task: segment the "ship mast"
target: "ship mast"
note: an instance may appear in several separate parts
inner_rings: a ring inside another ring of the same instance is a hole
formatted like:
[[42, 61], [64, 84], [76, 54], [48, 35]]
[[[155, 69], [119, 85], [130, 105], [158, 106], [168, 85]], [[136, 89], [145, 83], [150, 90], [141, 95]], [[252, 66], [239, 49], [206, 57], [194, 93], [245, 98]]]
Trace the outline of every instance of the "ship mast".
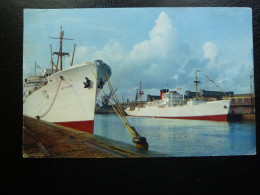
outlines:
[[52, 75], [53, 73], [53, 65], [52, 52], [52, 45], [50, 44], [51, 57], [51, 61], [52, 69]]
[[73, 64], [73, 62], [75, 50], [76, 44], [74, 44], [73, 57], [72, 55], [71, 67]]
[[139, 104], [141, 107], [142, 103], [142, 97], [143, 93], [142, 88], [142, 82], [140, 82], [139, 95], [139, 100], [140, 104]]
[[195, 69], [195, 81], [194, 82], [196, 86], [196, 99], [198, 99], [198, 83], [199, 83], [201, 82], [197, 80], [197, 71], [199, 71]]
[[36, 60], [35, 62], [35, 75], [36, 77], [37, 68], [42, 68], [40, 66], [36, 64]]
[[138, 98], [138, 89], [137, 89], [135, 101], [137, 102]]
[[140, 82], [140, 90], [139, 91], [140, 103], [142, 103], [142, 89], [141, 91], [142, 86], [142, 82]]
[[48, 38], [59, 39], [60, 41], [60, 45], [59, 52], [53, 52], [53, 56], [54, 54], [59, 56], [58, 57], [56, 68], [57, 66], [58, 68], [58, 63], [60, 60], [60, 71], [62, 71], [62, 65], [63, 67], [62, 60], [62, 56], [66, 56], [65, 55], [69, 56], [69, 53], [62, 52], [62, 44], [63, 40], [72, 40], [74, 39], [63, 38], [64, 36], [64, 31], [62, 31], [62, 25], [61, 27], [60, 36], [59, 38], [55, 37], [50, 37]]
[[35, 63], [35, 77], [36, 75], [36, 61]]

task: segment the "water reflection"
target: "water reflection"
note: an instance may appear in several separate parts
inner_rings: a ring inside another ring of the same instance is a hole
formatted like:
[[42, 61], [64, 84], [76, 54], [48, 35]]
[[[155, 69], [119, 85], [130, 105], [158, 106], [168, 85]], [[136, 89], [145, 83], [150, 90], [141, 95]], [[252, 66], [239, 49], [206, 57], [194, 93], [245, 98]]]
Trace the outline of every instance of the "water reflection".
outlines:
[[[147, 138], [150, 149], [156, 151], [174, 156], [209, 156], [232, 155], [241, 155], [254, 154], [256, 153], [255, 142], [255, 123], [238, 123], [218, 122], [208, 121], [188, 120], [168, 119], [146, 118], [129, 117], [128, 119], [131, 125], [135, 127], [139, 133], [141, 135]], [[114, 115], [95, 115], [95, 121], [94, 134], [109, 138], [115, 140], [134, 145], [128, 132], [124, 127], [120, 119]]]

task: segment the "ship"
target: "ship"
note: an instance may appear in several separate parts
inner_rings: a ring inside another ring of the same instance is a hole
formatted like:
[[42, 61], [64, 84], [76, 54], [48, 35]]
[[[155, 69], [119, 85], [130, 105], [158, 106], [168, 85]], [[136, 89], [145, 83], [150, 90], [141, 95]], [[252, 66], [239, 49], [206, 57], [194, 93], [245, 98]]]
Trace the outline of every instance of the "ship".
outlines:
[[[75, 44], [71, 62], [69, 66], [63, 70], [62, 56], [69, 56], [69, 53], [63, 52], [62, 44], [64, 40], [74, 40], [70, 39], [64, 38], [64, 32], [61, 25], [59, 37], [50, 37], [48, 38], [59, 39], [60, 44], [58, 52], [52, 52], [52, 46], [51, 48], [51, 68], [44, 70], [39, 77], [36, 74], [37, 65], [35, 62], [35, 74], [32, 76], [28, 76], [24, 81], [23, 104], [23, 115], [31, 117], [40, 120], [42, 120], [93, 134], [94, 128], [94, 116], [96, 103], [96, 99], [100, 91], [111, 76], [112, 72], [111, 67], [101, 60], [96, 60], [88, 62], [84, 62], [74, 65], [73, 62], [75, 50]], [[57, 63], [53, 63], [53, 55], [57, 55]]]
[[[126, 106], [124, 110], [128, 116], [139, 117], [163, 118], [170, 119], [179, 119], [200, 120], [223, 121], [227, 121], [228, 114], [230, 109], [231, 98], [221, 100], [205, 98], [198, 97], [198, 83], [201, 83], [197, 79], [197, 71], [195, 68], [195, 79], [194, 83], [196, 84], [196, 97], [187, 99], [184, 96], [184, 94], [181, 94], [176, 91], [169, 91], [169, 89], [160, 89], [160, 97], [158, 100], [154, 100], [145, 102], [140, 101], [134, 105]], [[141, 89], [141, 83], [138, 97], [140, 98], [143, 93]]]

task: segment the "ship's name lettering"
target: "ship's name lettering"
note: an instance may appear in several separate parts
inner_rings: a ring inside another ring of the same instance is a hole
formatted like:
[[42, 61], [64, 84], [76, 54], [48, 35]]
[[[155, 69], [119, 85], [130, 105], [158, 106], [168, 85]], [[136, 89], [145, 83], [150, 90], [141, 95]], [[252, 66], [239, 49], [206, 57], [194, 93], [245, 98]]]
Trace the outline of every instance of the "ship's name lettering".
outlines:
[[72, 87], [72, 84], [62, 87], [61, 86], [61, 90], [66, 89]]

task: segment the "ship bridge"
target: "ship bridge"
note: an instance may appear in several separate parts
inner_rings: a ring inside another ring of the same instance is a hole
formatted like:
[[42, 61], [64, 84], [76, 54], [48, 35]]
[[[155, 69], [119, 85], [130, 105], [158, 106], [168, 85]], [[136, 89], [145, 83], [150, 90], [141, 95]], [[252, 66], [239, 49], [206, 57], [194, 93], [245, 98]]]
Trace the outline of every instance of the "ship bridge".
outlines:
[[176, 105], [180, 105], [184, 104], [184, 96], [174, 91], [173, 92], [169, 92], [162, 95], [163, 99], [163, 102], [167, 105], [171, 105], [169, 106]]
[[47, 77], [56, 72], [55, 70], [51, 69], [45, 69], [42, 73], [41, 77], [42, 76]]

